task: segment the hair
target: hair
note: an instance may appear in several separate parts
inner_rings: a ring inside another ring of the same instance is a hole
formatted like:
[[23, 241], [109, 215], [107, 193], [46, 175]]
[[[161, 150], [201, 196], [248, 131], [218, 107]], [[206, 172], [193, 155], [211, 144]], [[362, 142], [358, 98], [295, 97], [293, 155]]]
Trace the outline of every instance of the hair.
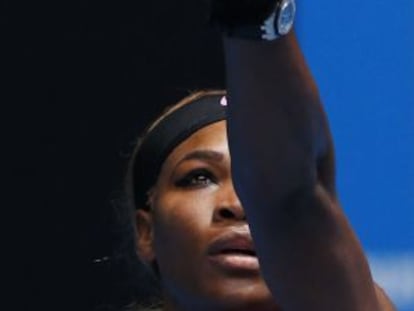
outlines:
[[[127, 164], [124, 187], [126, 198], [125, 207], [128, 211], [129, 217], [134, 231], [133, 235], [135, 240], [137, 236], [135, 220], [135, 214], [137, 209], [144, 208], [143, 206], [137, 206], [136, 197], [136, 190], [148, 192], [150, 189], [136, 189], [136, 184], [134, 180], [134, 170], [136, 166], [136, 157], [141, 147], [143, 142], [151, 132], [161, 121], [176, 110], [185, 105], [207, 96], [225, 95], [227, 93], [223, 90], [201, 90], [192, 93], [176, 103], [165, 108], [158, 117], [153, 120], [144, 130], [135, 143]], [[141, 261], [139, 256], [135, 256], [140, 272], [135, 274], [139, 277], [138, 283], [139, 285], [136, 290], [136, 301], [125, 308], [125, 310], [153, 311], [156, 310], [161, 311], [163, 303], [161, 296], [161, 289], [158, 271], [156, 264], [149, 265]]]

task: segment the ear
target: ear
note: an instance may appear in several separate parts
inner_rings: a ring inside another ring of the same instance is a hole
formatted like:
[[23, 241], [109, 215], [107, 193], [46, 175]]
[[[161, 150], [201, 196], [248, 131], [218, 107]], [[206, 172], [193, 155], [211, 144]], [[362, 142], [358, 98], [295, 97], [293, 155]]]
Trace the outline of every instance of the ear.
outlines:
[[153, 221], [151, 212], [140, 209], [136, 212], [136, 229], [137, 234], [136, 243], [137, 251], [139, 256], [144, 262], [149, 263], [153, 262], [155, 258], [155, 254], [153, 244]]

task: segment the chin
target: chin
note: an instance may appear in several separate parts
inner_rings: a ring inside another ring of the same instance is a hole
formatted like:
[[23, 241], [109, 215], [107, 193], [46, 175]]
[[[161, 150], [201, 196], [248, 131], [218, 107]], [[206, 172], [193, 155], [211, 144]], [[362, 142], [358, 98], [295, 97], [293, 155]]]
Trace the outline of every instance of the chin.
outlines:
[[209, 300], [215, 302], [212, 310], [221, 311], [281, 311], [264, 282], [261, 280], [254, 282], [250, 280], [237, 279], [235, 280], [228, 280], [220, 282], [219, 286], [216, 286], [213, 292], [209, 293]]
[[[264, 282], [261, 278], [236, 278], [222, 277], [218, 279], [214, 278], [205, 278], [201, 281], [194, 282], [190, 288], [186, 286], [180, 288], [175, 286], [175, 290], [169, 292], [174, 294], [166, 300], [176, 307], [171, 309], [206, 311], [281, 311]], [[170, 310], [168, 307], [166, 310]]]

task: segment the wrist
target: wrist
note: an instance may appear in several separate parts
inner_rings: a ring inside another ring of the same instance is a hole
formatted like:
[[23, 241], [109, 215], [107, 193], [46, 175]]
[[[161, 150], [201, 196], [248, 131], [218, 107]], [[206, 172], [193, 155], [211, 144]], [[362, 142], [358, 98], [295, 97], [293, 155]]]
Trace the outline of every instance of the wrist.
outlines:
[[[212, 21], [218, 25], [223, 33], [228, 37], [247, 39], [271, 41], [287, 34], [291, 31], [295, 17], [296, 11], [296, 7], [295, 0], [274, 0], [272, 1], [259, 1], [253, 5], [246, 1], [239, 1], [243, 4], [231, 6], [232, 1], [219, 1], [213, 2], [212, 13]], [[251, 7], [250, 13], [246, 13], [250, 7]]]

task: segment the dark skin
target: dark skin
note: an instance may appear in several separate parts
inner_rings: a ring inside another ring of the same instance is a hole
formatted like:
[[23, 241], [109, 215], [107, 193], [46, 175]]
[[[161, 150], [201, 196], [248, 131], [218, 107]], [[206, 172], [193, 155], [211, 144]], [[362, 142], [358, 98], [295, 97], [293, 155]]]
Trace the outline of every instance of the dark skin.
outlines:
[[251, 310], [274, 311], [279, 310], [260, 273], [259, 268], [249, 269], [238, 268], [232, 269], [215, 264], [210, 260], [209, 249], [218, 238], [233, 233], [250, 234], [241, 203], [233, 187], [225, 121], [221, 121], [199, 130], [173, 150], [164, 163], [156, 185], [152, 189], [149, 203], [152, 208], [152, 212], [138, 211], [139, 225], [139, 254], [149, 262], [156, 260], [159, 266], [164, 294], [165, 310]]
[[338, 202], [335, 191], [333, 149], [327, 122], [322, 111], [317, 89], [304, 60], [293, 32], [286, 36], [273, 42], [261, 42], [224, 38], [229, 105], [228, 124], [229, 142], [232, 159], [232, 172], [236, 190], [239, 195], [246, 213], [260, 260], [262, 272], [269, 288], [284, 310], [345, 310], [349, 311], [392, 310], [391, 304], [380, 290], [376, 290], [364, 253]]
[[[350, 311], [393, 310], [392, 305], [372, 279], [364, 253], [340, 206], [335, 193], [333, 148], [328, 125], [322, 110], [317, 90], [294, 37], [293, 33], [272, 42], [263, 42], [224, 38], [229, 105], [228, 123], [220, 122], [200, 130], [173, 150], [164, 163], [156, 185], [151, 190], [149, 196], [150, 211], [139, 211], [137, 215], [138, 233], [138, 250], [141, 257], [149, 263], [155, 261], [159, 266], [167, 311], [188, 310], [276, 310], [292, 311], [331, 310]], [[260, 271], [228, 271], [209, 262], [208, 249], [218, 236], [232, 230], [246, 230], [251, 233], [260, 263]], [[203, 155], [182, 160], [195, 151], [204, 151]]]
[[[259, 269], [229, 269], [210, 262], [209, 247], [221, 236], [236, 232], [250, 235], [250, 231], [241, 202], [235, 191], [231, 174], [231, 162], [226, 131], [226, 121], [221, 121], [199, 130], [174, 149], [164, 163], [157, 182], [150, 192], [149, 203], [151, 211], [140, 210], [137, 214], [138, 228], [138, 250], [141, 257], [149, 263], [156, 261], [160, 270], [166, 311], [185, 310], [223, 310], [278, 311], [282, 310], [276, 296], [272, 295], [263, 278]], [[390, 310], [383, 293], [378, 292], [383, 300], [383, 310]], [[310, 260], [304, 259], [304, 264], [308, 264]]]

